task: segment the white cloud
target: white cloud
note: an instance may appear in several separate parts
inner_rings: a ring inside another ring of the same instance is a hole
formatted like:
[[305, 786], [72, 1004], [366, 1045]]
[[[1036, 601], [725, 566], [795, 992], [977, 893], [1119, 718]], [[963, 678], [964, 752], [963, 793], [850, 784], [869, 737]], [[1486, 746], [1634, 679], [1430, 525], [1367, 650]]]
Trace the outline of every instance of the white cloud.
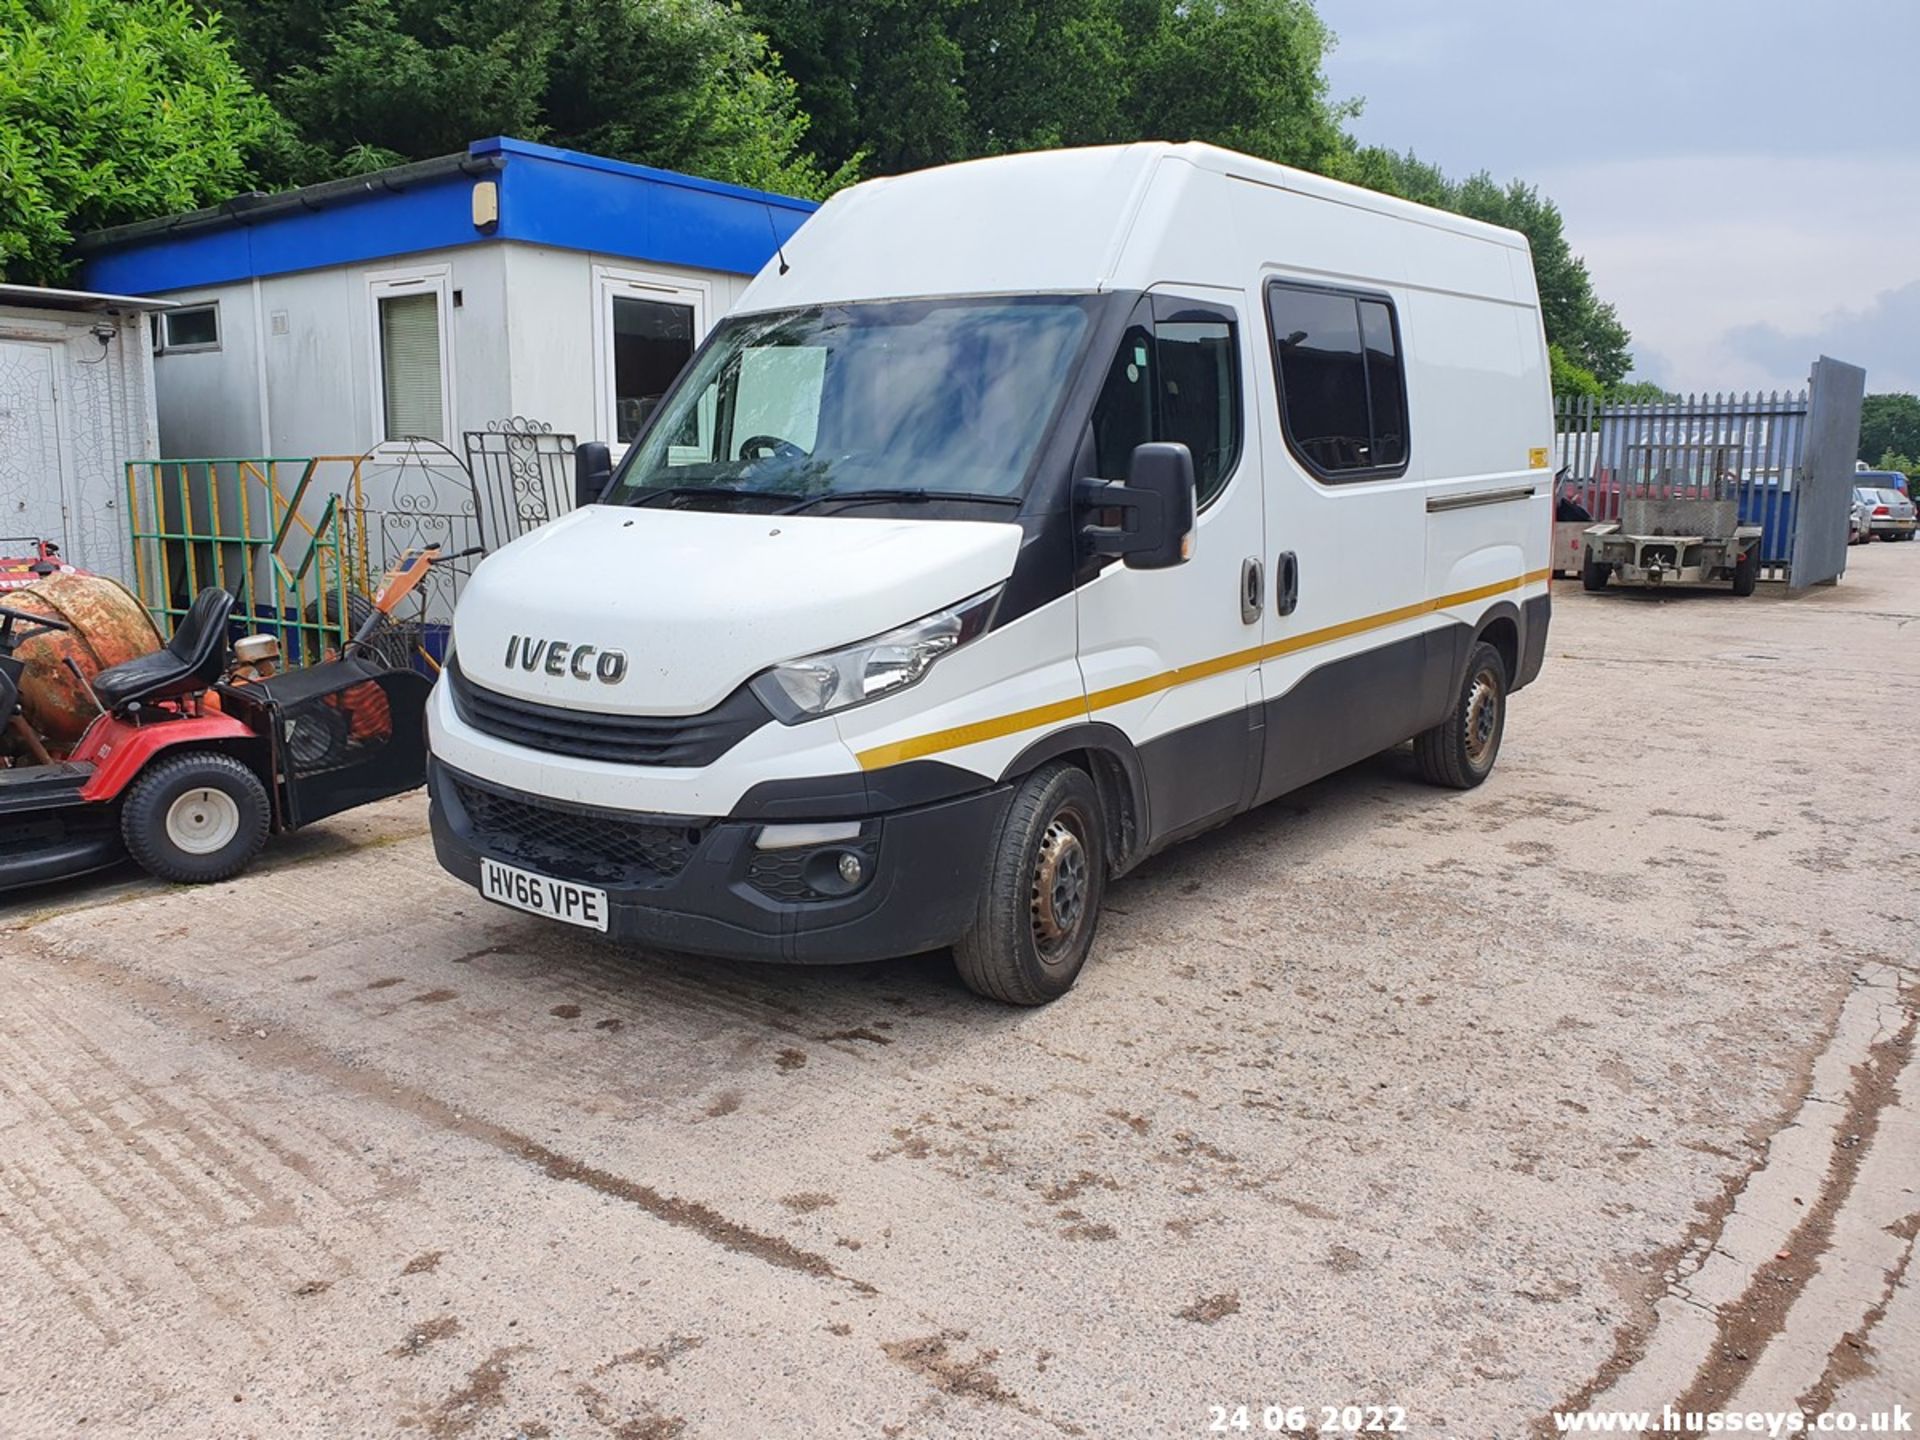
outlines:
[[1920, 279], [1920, 108], [1910, 87], [1882, 76], [1875, 61], [1920, 51], [1920, 4], [1913, 0], [1847, 0], [1811, 9], [1801, 0], [1611, 0], [1603, 11], [1547, 0], [1315, 0], [1341, 41], [1326, 66], [1335, 95], [1363, 95], [1368, 105], [1353, 129], [1361, 140], [1415, 152], [1458, 176], [1482, 169], [1531, 181], [1563, 208], [1569, 242], [1588, 262], [1599, 296], [1617, 305], [1644, 374], [1676, 389], [1797, 388], [1820, 351], [1870, 366], [1870, 388], [1920, 388], [1920, 340], [1903, 294]]
[[1794, 358], [1823, 352], [1864, 366], [1868, 372], [1867, 385], [1869, 392], [1899, 391], [1920, 393], [1920, 280], [1882, 293], [1865, 310], [1835, 310], [1810, 329], [1789, 331], [1768, 322], [1735, 328], [1724, 339], [1729, 351], [1760, 366], [1778, 368], [1794, 363]]
[[1676, 389], [1798, 388], [1819, 352], [1868, 366], [1871, 390], [1920, 387], [1920, 329], [1910, 308], [1882, 313], [1875, 297], [1904, 292], [1920, 280], [1920, 156], [1860, 154], [1819, 158], [1708, 155], [1563, 167], [1537, 177], [1566, 215], [1568, 236], [1589, 265], [1599, 295], [1614, 302], [1633, 335], [1642, 372]]

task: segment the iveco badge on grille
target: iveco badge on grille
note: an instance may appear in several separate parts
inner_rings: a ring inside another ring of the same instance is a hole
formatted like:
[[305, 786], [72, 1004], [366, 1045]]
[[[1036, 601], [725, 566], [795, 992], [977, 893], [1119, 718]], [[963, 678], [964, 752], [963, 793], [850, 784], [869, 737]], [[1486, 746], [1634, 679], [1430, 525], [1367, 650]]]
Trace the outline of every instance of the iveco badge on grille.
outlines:
[[509, 637], [504, 662], [509, 669], [516, 666], [527, 672], [541, 671], [550, 676], [599, 681], [610, 686], [620, 683], [628, 671], [628, 658], [623, 650], [601, 648], [560, 639], [538, 639], [514, 634]]

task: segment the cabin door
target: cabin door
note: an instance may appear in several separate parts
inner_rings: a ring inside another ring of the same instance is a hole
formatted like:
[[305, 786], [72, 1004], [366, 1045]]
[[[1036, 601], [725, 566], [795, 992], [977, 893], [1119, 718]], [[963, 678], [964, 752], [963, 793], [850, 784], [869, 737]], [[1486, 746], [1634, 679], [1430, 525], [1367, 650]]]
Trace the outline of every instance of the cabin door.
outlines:
[[1141, 754], [1148, 786], [1148, 838], [1156, 843], [1213, 824], [1250, 804], [1261, 758], [1258, 657], [1264, 602], [1265, 503], [1257, 443], [1249, 434], [1245, 388], [1251, 360], [1239, 293], [1183, 287], [1179, 293], [1155, 293], [1143, 298], [1113, 356], [1081, 452], [1082, 475], [1124, 481], [1135, 446], [1148, 441], [1184, 442], [1192, 453], [1199, 501], [1192, 557], [1163, 570], [1138, 570], [1113, 562], [1079, 589], [1080, 654], [1091, 718], [1123, 729]]

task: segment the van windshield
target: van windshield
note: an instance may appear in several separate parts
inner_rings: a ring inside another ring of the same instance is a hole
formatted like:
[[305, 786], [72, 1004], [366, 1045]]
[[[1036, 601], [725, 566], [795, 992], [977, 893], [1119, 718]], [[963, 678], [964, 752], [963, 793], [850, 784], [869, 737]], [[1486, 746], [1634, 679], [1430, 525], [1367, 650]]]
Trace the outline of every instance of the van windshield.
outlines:
[[1024, 490], [1038, 447], [1089, 328], [1090, 297], [1064, 296], [868, 302], [735, 317], [722, 322], [627, 457], [606, 503], [642, 504], [665, 493], [702, 495], [724, 491], [794, 502], [878, 490], [1016, 501]]

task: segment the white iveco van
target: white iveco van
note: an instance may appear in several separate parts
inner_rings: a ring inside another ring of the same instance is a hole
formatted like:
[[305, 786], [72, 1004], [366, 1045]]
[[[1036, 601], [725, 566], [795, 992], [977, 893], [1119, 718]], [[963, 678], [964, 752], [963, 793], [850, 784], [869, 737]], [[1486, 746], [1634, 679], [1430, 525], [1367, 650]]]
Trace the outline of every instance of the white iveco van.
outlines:
[[1520, 235], [1205, 146], [1149, 144], [989, 159], [852, 187], [823, 206], [712, 332], [611, 475], [604, 446], [582, 446], [582, 507], [485, 560], [459, 602], [451, 661], [431, 701], [432, 829], [442, 865], [491, 900], [632, 941], [695, 952], [800, 962], [852, 961], [952, 946], [967, 984], [1008, 1002], [1042, 1003], [1069, 989], [1091, 949], [1106, 884], [1157, 850], [1409, 737], [1423, 777], [1458, 789], [1478, 785], [1496, 762], [1509, 697], [1540, 670], [1548, 624], [1551, 423], [1547, 361], [1530, 255]]

